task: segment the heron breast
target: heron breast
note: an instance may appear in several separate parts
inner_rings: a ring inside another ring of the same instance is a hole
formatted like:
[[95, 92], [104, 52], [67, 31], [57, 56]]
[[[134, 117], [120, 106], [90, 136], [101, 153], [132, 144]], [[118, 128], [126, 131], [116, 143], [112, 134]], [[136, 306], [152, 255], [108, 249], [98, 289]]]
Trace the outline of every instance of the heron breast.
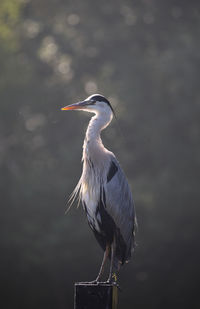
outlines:
[[82, 199], [83, 201], [86, 205], [90, 212], [95, 213], [96, 207], [97, 209], [98, 199], [98, 190], [93, 188], [86, 182], [85, 181], [82, 185], [81, 194], [82, 192]]

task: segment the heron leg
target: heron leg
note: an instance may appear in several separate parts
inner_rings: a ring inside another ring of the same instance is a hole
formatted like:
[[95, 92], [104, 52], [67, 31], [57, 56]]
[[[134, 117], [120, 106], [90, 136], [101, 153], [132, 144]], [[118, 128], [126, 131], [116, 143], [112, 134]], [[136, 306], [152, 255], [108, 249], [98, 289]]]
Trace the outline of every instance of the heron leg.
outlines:
[[105, 250], [101, 266], [99, 272], [99, 273], [95, 281], [98, 282], [99, 282], [99, 280], [101, 277], [103, 273], [105, 264], [109, 254], [110, 250], [110, 247], [107, 243], [106, 248], [106, 250]]
[[111, 256], [110, 269], [109, 276], [107, 282], [110, 283], [114, 281], [115, 283], [117, 280], [116, 273], [112, 272], [114, 271], [114, 260], [116, 248], [116, 242], [115, 237], [114, 235], [113, 241], [111, 245]]

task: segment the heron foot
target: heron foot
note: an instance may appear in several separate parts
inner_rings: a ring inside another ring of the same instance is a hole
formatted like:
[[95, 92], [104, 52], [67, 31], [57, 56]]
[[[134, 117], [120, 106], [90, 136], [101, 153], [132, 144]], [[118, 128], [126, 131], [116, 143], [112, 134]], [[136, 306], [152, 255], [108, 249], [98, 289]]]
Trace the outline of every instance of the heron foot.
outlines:
[[111, 278], [110, 276], [107, 281], [104, 283], [110, 284], [117, 287], [120, 291], [122, 291], [117, 281], [118, 281], [118, 279], [116, 273], [113, 273]]
[[106, 282], [110, 284], [114, 284], [117, 283], [117, 278], [118, 280], [116, 273], [112, 273], [111, 275], [110, 273], [108, 280]]
[[97, 280], [92, 280], [94, 281], [84, 282], [79, 282], [79, 284], [88, 285], [93, 285], [94, 284], [95, 285], [99, 283]]
[[108, 280], [104, 283], [109, 284], [115, 286], [121, 291], [122, 291], [121, 287], [120, 287], [119, 283], [116, 282], [112, 280]]
[[112, 280], [102, 281], [93, 280], [93, 281], [82, 282], [78, 282], [78, 284], [87, 285], [96, 285], [105, 284], [109, 284], [119, 287], [119, 284], [116, 282]]

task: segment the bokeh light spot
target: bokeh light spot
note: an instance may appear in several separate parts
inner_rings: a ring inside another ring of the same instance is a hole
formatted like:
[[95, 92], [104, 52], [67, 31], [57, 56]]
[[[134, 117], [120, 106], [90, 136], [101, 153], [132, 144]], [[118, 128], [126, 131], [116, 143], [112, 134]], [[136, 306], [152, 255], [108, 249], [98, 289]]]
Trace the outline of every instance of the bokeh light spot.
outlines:
[[88, 81], [85, 85], [85, 90], [87, 94], [91, 94], [97, 92], [98, 89], [97, 84], [93, 81]]

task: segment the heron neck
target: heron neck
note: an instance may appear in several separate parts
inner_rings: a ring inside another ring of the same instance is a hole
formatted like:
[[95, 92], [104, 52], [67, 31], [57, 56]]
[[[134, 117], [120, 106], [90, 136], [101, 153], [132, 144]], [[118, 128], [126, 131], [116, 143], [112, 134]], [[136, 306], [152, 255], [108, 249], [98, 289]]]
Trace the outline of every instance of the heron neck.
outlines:
[[100, 135], [101, 131], [107, 127], [111, 121], [113, 116], [105, 113], [103, 114], [97, 114], [91, 118], [86, 133], [86, 142], [101, 142], [101, 138]]
[[112, 119], [112, 114], [108, 115], [109, 114], [96, 114], [96, 115], [92, 117], [90, 121], [87, 129], [85, 138], [83, 146], [83, 162], [85, 159], [89, 159], [93, 161], [97, 161], [99, 157], [99, 154], [105, 151], [105, 148], [102, 142], [100, 134], [102, 130], [108, 126]]

